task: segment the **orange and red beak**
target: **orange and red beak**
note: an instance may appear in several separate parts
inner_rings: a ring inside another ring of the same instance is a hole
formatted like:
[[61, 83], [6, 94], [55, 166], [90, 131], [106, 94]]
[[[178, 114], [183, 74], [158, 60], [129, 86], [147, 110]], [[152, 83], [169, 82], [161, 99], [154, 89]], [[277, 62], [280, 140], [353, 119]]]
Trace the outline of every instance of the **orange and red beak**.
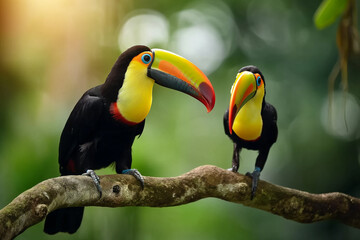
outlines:
[[196, 66], [185, 58], [165, 50], [157, 49], [152, 49], [153, 59], [147, 70], [148, 77], [154, 79], [157, 84], [176, 90], [183, 92], [194, 97], [204, 104], [209, 112], [213, 109], [215, 102], [215, 94], [211, 83], [204, 73]]

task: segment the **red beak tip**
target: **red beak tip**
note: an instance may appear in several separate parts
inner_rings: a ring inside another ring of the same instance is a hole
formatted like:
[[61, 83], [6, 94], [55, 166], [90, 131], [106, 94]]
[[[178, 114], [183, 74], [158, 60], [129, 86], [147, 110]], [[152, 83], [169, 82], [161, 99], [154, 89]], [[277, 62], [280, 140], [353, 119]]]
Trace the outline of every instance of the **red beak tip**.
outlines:
[[208, 114], [210, 112], [211, 112], [214, 107], [214, 102], [216, 101], [212, 101], [212, 102], [209, 103], [209, 101], [206, 106]]
[[210, 112], [213, 108], [215, 104], [215, 94], [214, 90], [212, 86], [205, 82], [201, 82], [199, 86], [199, 91], [204, 99], [206, 103], [205, 105], [207, 109], [208, 112]]

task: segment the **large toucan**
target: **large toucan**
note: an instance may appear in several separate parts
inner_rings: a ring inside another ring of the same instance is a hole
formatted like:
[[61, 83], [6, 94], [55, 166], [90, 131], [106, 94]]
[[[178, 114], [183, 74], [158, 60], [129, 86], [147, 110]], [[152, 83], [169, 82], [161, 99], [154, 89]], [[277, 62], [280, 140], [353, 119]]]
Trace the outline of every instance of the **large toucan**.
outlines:
[[[73, 109], [62, 132], [59, 147], [59, 162], [61, 175], [83, 174], [85, 172], [94, 179], [101, 196], [101, 190], [98, 177], [92, 170], [103, 168], [115, 162], [115, 169], [117, 173], [130, 174], [136, 176], [143, 188], [144, 184], [142, 176], [136, 169], [131, 169], [132, 158], [131, 149], [135, 137], [141, 135], [145, 124], [145, 118], [149, 113], [152, 103], [152, 92], [154, 83], [186, 93], [194, 97], [204, 104], [209, 112], [213, 108], [215, 101], [215, 95], [212, 85], [204, 73], [188, 60], [168, 51], [157, 49], [150, 49], [145, 46], [134, 46], [122, 53], [113, 66], [104, 84], [95, 87], [85, 92]], [[43, 230], [50, 235], [59, 232], [75, 233], [81, 224], [84, 207], [74, 207], [54, 210], [47, 216]]]
[[231, 89], [231, 94], [229, 108], [224, 115], [224, 128], [226, 133], [234, 143], [234, 147], [231, 170], [237, 173], [239, 166], [239, 155], [242, 148], [259, 151], [255, 165], [255, 170], [251, 173], [245, 174], [252, 177], [252, 183], [251, 200], [254, 196], [256, 191], [260, 173], [263, 169], [267, 159], [270, 148], [276, 142], [278, 133], [277, 122], [277, 113], [275, 108], [270, 104], [265, 101], [266, 90], [265, 89], [265, 80], [263, 75], [257, 67], [253, 66], [247, 66], [240, 69], [236, 77], [236, 79]]

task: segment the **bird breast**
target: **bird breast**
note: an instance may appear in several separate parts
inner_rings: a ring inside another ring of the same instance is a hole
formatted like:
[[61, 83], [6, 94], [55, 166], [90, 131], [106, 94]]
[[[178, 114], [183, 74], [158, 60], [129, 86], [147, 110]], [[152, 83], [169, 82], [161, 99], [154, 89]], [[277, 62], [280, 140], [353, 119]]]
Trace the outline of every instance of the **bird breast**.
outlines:
[[263, 123], [261, 115], [261, 108], [256, 101], [251, 100], [245, 104], [240, 110], [236, 116], [233, 125], [233, 130], [238, 137], [244, 140], [251, 141], [253, 141], [257, 139], [261, 136], [263, 125]]
[[155, 81], [147, 76], [147, 68], [141, 68], [137, 62], [133, 60], [130, 64], [125, 75], [123, 86], [120, 88], [117, 101], [117, 106], [119, 111], [124, 118], [128, 121], [136, 123], [142, 122], [145, 118], [149, 112], [152, 104], [152, 93], [154, 82]]

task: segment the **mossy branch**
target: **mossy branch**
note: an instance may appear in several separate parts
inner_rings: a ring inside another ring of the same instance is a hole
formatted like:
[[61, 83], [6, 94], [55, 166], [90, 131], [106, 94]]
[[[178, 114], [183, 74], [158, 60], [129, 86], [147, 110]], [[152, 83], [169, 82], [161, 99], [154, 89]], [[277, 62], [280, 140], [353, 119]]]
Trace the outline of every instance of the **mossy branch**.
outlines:
[[96, 187], [90, 178], [85, 176], [73, 176], [59, 177], [46, 180], [21, 194], [8, 205], [0, 210], [0, 239], [11, 239], [23, 232], [27, 228], [44, 220], [48, 213], [58, 208], [74, 206], [94, 206], [111, 207], [136, 206], [163, 207], [181, 205], [196, 201], [203, 198], [212, 197], [264, 210], [291, 220], [304, 223], [308, 223], [331, 219], [336, 219], [353, 227], [360, 228], [360, 199], [341, 193], [313, 194], [268, 183], [260, 180], [255, 198], [250, 201], [251, 182], [250, 178], [240, 174], [231, 172], [214, 166], [207, 165], [196, 168], [181, 176], [168, 178], [145, 177], [145, 187], [142, 191], [139, 184], [131, 175], [112, 175], [100, 176], [103, 195], [100, 199]]

